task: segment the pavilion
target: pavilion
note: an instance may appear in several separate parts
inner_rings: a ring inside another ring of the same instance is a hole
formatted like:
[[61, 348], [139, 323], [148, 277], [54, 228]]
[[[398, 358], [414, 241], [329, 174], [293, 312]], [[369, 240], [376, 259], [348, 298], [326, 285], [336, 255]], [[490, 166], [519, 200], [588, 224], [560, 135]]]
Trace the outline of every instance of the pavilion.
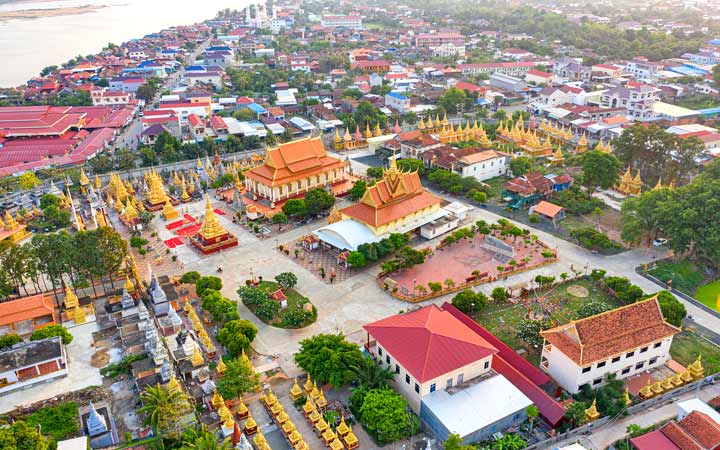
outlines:
[[422, 186], [417, 172], [402, 172], [393, 157], [389, 168], [383, 174], [382, 179], [372, 186], [368, 187], [360, 202], [339, 211], [341, 219], [315, 231], [315, 235], [323, 242], [338, 249], [355, 250], [361, 244], [379, 241], [393, 233], [404, 233], [413, 231], [432, 221], [450, 214], [447, 210], [441, 208], [442, 199], [425, 190]]

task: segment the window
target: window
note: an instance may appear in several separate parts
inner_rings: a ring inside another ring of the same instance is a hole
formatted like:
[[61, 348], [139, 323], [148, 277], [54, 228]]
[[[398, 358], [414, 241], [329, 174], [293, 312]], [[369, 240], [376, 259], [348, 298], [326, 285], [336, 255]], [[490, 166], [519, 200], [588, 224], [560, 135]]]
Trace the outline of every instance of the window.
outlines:
[[640, 349], [640, 353], [642, 353], [647, 352], [648, 348], [647, 346], [645, 347], [644, 347]]
[[435, 392], [436, 388], [436, 384], [434, 383], [432, 385], [431, 383], [430, 389], [430, 393]]
[[631, 368], [629, 367], [624, 368], [621, 372], [621, 374], [625, 375], [625, 374], [629, 373]]
[[626, 355], [626, 358], [630, 358], [634, 356], [634, 351], [630, 352], [629, 351]]
[[638, 370], [643, 368], [645, 363], [644, 362], [640, 362], [635, 365], [635, 369]]
[[464, 374], [462, 373], [460, 373], [457, 378], [457, 384], [462, 384], [464, 378]]
[[597, 368], [601, 368], [605, 366], [606, 365], [606, 361], [601, 362], [597, 363]]
[[416, 383], [415, 382], [414, 388], [416, 393], [419, 393], [420, 392], [420, 388], [418, 384]]
[[488, 369], [490, 364], [489, 361], [486, 361], [484, 364], [484, 369]]
[[593, 381], [592, 385], [597, 385], [601, 383], [602, 382], [602, 378], [598, 378], [594, 380]]
[[610, 362], [614, 363], [618, 362], [621, 358], [622, 357], [618, 356], [611, 359], [613, 360]]
[[657, 357], [653, 357], [655, 358], [651, 358], [648, 362], [648, 365], [652, 365], [656, 363], [658, 358]]
[[395, 373], [398, 374], [400, 373], [400, 368], [398, 364], [396, 364], [395, 367]]
[[587, 366], [589, 367], [586, 367], [582, 369], [582, 373], [587, 373], [591, 370], [591, 366]]
[[386, 355], [386, 359], [385, 357], [386, 363], [390, 364], [390, 356], [388, 355]]
[[383, 355], [383, 351], [382, 348], [378, 347], [378, 353], [381, 357]]
[[448, 388], [448, 389], [453, 387], [453, 379], [451, 378], [447, 380], [446, 384], [446, 388]]
[[662, 342], [658, 342], [656, 343], [655, 343], [653, 347], [655, 348], [659, 348], [662, 344]]
[[406, 383], [409, 384], [410, 384], [410, 378], [409, 374], [406, 374], [405, 379]]

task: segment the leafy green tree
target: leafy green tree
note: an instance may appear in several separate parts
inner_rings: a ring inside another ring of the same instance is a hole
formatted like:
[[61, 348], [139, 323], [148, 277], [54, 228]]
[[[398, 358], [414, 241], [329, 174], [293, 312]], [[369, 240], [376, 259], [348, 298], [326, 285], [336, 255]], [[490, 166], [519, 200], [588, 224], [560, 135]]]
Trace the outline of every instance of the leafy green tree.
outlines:
[[248, 286], [241, 286], [237, 291], [239, 296], [245, 305], [256, 307], [264, 301], [269, 299], [269, 295], [266, 290], [258, 287]]
[[260, 318], [267, 322], [271, 321], [276, 318], [280, 310], [280, 304], [276, 301], [268, 298], [268, 299], [263, 301], [255, 307], [255, 314]]
[[306, 193], [304, 200], [306, 205], [308, 214], [313, 215], [327, 211], [335, 204], [335, 198], [331, 193], [324, 189], [320, 188], [315, 188]]
[[585, 420], [585, 413], [587, 406], [584, 402], [580, 401], [575, 401], [567, 407], [564, 417], [568, 419], [575, 427], [579, 426], [583, 424]]
[[466, 289], [456, 294], [451, 301], [452, 305], [464, 313], [471, 316], [482, 310], [487, 304], [487, 296], [480, 292], [475, 292], [470, 289]]
[[230, 450], [233, 448], [230, 437], [226, 438], [219, 443], [216, 433], [207, 429], [206, 425], [202, 424], [200, 428], [190, 428], [184, 431], [181, 439], [182, 445], [179, 450]]
[[392, 380], [395, 374], [390, 369], [382, 367], [374, 360], [370, 358], [364, 358], [357, 363], [357, 364], [350, 367], [352, 381], [369, 390], [389, 387], [388, 382]]
[[506, 301], [507, 299], [507, 292], [505, 288], [501, 287], [497, 287], [495, 288], [494, 288], [491, 294], [492, 299], [497, 303], [501, 303]]
[[365, 193], [367, 189], [367, 182], [361, 179], [357, 179], [354, 183], [352, 188], [348, 192], [349, 196], [353, 201], [357, 201], [361, 199]]
[[685, 307], [671, 292], [664, 290], [657, 293], [658, 297], [658, 301], [663, 315], [667, 322], [677, 327], [681, 327], [683, 319], [687, 316], [687, 311]]
[[473, 450], [476, 448], [471, 445], [462, 445], [462, 438], [457, 434], [450, 434], [449, 436], [443, 444], [444, 450]]
[[278, 224], [284, 224], [288, 223], [288, 218], [286, 214], [282, 211], [281, 211], [274, 215], [272, 219], [273, 223]]
[[211, 289], [206, 289], [201, 297], [202, 303], [202, 308], [211, 314], [213, 321], [221, 323], [239, 319], [239, 316], [237, 310], [237, 303], [225, 297], [218, 291]]
[[18, 186], [23, 190], [30, 190], [40, 185], [41, 183], [37, 176], [36, 176], [34, 172], [25, 172], [18, 177]]
[[185, 273], [184, 273], [180, 279], [181, 284], [182, 283], [189, 284], [195, 284], [201, 277], [201, 275], [196, 271], [190, 271]]
[[621, 169], [621, 163], [619, 159], [611, 154], [593, 150], [587, 152], [582, 155], [582, 166], [583, 170], [582, 183], [589, 191], [589, 196], [597, 188], [608, 189], [616, 185], [619, 179], [619, 173]]
[[442, 108], [451, 113], [457, 113], [462, 105], [464, 105], [467, 95], [465, 91], [452, 86], [451, 88], [445, 91], [438, 101], [439, 104]]
[[275, 276], [275, 279], [280, 286], [284, 289], [292, 289], [296, 285], [298, 281], [297, 277], [294, 273], [290, 272], [283, 272]]
[[305, 199], [289, 199], [282, 207], [283, 212], [289, 217], [296, 218], [301, 218], [307, 215], [308, 211]]
[[37, 428], [30, 425], [24, 421], [20, 420], [15, 422], [11, 425], [0, 428], [0, 450], [51, 450], [51, 441], [42, 435]]
[[222, 396], [229, 399], [237, 399], [247, 392], [256, 391], [259, 386], [259, 376], [250, 364], [242, 358], [237, 358], [225, 361], [226, 371], [221, 378], [218, 379], [217, 388]]
[[311, 375], [313, 379], [322, 384], [329, 383], [336, 387], [348, 383], [352, 378], [350, 367], [357, 366], [364, 357], [356, 344], [349, 343], [343, 335], [319, 334], [300, 341], [300, 349], [294, 356], [295, 362], [303, 369]]
[[206, 289], [212, 289], [218, 291], [222, 290], [222, 279], [218, 277], [214, 276], [204, 276], [197, 280], [196, 285], [196, 292], [201, 298]]
[[582, 304], [577, 310], [576, 313], [577, 319], [581, 319], [603, 313], [612, 309], [611, 306], [604, 302], [597, 301], [595, 302], [590, 302]]
[[543, 339], [539, 332], [549, 329], [551, 326], [550, 322], [546, 319], [538, 320], [524, 319], [519, 325], [516, 331], [516, 336], [530, 346], [538, 348], [543, 344]]
[[143, 100], [148, 104], [153, 101], [157, 91], [151, 84], [147, 83], [138, 87], [136, 94], [136, 98]]
[[715, 86], [720, 86], [720, 66], [716, 65], [714, 65], [712, 70], [712, 74], [713, 82]]
[[510, 160], [509, 167], [513, 175], [517, 177], [524, 175], [535, 170], [535, 162], [533, 158], [525, 156], [521, 156]]
[[0, 349], [8, 348], [14, 345], [23, 341], [19, 335], [15, 334], [9, 334], [0, 336]]
[[56, 336], [60, 336], [63, 344], [67, 345], [71, 343], [73, 339], [72, 335], [65, 327], [61, 325], [54, 324], [52, 325], [48, 325], [41, 328], [35, 330], [31, 335], [30, 339], [31, 341], [40, 340]]
[[401, 396], [391, 389], [371, 389], [365, 397], [360, 410], [360, 421], [370, 434], [377, 438], [377, 442], [382, 445], [408, 437], [416, 432], [419, 427], [418, 419], [409, 410], [408, 404]]
[[537, 407], [534, 404], [529, 406], [526, 409], [526, 415], [530, 424], [531, 428], [531, 432], [534, 425], [535, 421], [539, 415], [539, 411]]
[[187, 395], [181, 390], [170, 390], [165, 386], [158, 384], [155, 386], [147, 386], [140, 397], [143, 406], [138, 409], [139, 412], [145, 415], [144, 424], [149, 425], [163, 436], [176, 439], [180, 437], [185, 426], [182, 419], [192, 411]]
[[351, 267], [360, 268], [364, 267], [368, 264], [362, 252], [356, 251], [351, 251], [348, 256], [347, 262]]
[[222, 344], [230, 355], [236, 357], [241, 355], [243, 351], [248, 352], [251, 344], [257, 334], [258, 330], [255, 325], [248, 321], [243, 319], [227, 321], [219, 330], [217, 336], [218, 342]]
[[407, 158], [405, 159], [401, 159], [397, 161], [398, 168], [405, 172], [417, 172], [421, 175], [424, 175], [426, 171], [426, 168], [422, 160], [411, 158]]
[[627, 198], [621, 205], [622, 223], [622, 227], [621, 234], [624, 241], [633, 244], [637, 244], [643, 241], [649, 242], [656, 237], [660, 230], [661, 225], [666, 221], [661, 212], [660, 206], [671, 199], [675, 194], [669, 189], [654, 189], [643, 193], [641, 196]]

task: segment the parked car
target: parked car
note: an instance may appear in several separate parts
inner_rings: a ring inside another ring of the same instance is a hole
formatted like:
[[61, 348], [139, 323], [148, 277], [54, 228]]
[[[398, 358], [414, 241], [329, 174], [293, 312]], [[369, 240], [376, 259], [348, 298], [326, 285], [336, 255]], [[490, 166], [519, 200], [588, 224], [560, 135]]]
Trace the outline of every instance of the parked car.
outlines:
[[653, 240], [652, 245], [656, 247], [659, 247], [664, 245], [667, 243], [667, 239], [662, 238], [658, 238], [658, 239]]

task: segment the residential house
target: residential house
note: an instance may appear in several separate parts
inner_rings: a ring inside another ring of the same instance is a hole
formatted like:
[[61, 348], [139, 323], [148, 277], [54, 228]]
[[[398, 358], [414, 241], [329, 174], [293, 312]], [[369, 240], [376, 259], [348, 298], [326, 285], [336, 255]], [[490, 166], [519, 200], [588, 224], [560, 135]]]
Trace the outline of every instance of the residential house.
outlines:
[[[696, 410], [685, 416], [669, 422], [657, 429], [630, 439], [630, 443], [635, 450], [714, 450], [720, 448], [720, 425], [717, 420], [717, 413], [706, 404], [708, 412], [704, 412]], [[715, 417], [711, 416], [714, 412]]]
[[437, 47], [447, 43], [457, 46], [464, 46], [465, 38], [463, 35], [457, 32], [438, 32], [434, 33], [420, 33], [415, 36], [415, 47]]
[[406, 96], [396, 92], [390, 92], [385, 95], [385, 106], [394, 110], [402, 114], [410, 111], [411, 105], [410, 98]]
[[627, 62], [623, 68], [623, 72], [632, 76], [636, 79], [648, 82], [656, 82], [660, 73], [663, 69], [663, 65], [659, 63], [651, 62], [646, 58], [642, 57], [637, 57], [634, 59]]
[[648, 121], [654, 119], [653, 105], [659, 98], [660, 90], [653, 86], [648, 85], [628, 84], [628, 86], [610, 89], [602, 93], [601, 98], [601, 106], [611, 108], [622, 107], [627, 109], [627, 114], [632, 120], [643, 121]]
[[590, 67], [582, 65], [578, 60], [568, 57], [564, 57], [556, 61], [553, 67], [553, 74], [558, 78], [569, 81], [573, 81], [588, 82], [591, 77], [592, 70]]
[[94, 89], [90, 91], [93, 106], [120, 106], [129, 104], [133, 97], [131, 93], [118, 90], [116, 91], [105, 88], [100, 89]]
[[560, 385], [570, 393], [577, 393], [585, 383], [593, 388], [601, 386], [609, 374], [614, 374], [620, 380], [662, 365], [670, 358], [669, 350], [673, 338], [680, 330], [665, 321], [656, 296], [649, 299], [552, 328], [541, 332], [544, 339], [540, 366]]
[[524, 79], [527, 83], [539, 86], [541, 86], [552, 84], [553, 74], [534, 69], [530, 69], [526, 74]]

